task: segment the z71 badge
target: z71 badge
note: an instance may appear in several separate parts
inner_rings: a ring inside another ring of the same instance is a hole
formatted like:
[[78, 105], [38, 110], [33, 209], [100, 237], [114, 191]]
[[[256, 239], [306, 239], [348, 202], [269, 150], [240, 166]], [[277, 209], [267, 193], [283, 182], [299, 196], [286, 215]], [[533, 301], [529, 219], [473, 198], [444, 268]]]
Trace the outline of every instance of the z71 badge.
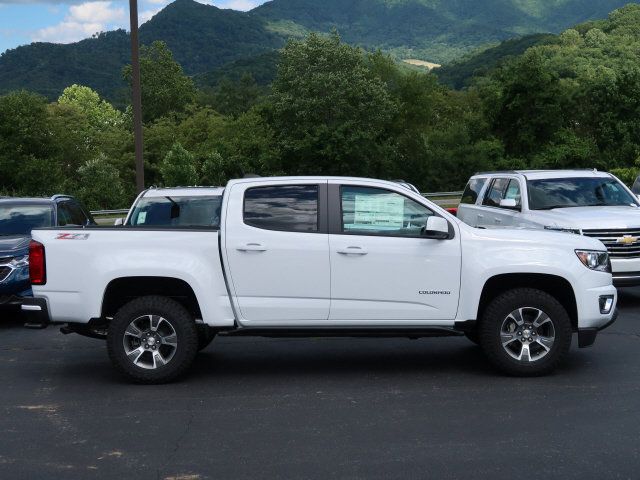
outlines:
[[66, 240], [84, 240], [88, 239], [90, 234], [68, 233], [61, 233], [56, 236], [55, 239]]

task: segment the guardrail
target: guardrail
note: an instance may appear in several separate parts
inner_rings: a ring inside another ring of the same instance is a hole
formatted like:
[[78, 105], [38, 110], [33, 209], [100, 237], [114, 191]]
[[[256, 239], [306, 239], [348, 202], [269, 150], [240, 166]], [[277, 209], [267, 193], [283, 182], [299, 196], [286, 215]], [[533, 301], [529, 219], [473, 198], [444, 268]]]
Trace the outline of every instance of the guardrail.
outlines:
[[115, 216], [122, 215], [126, 215], [129, 211], [129, 209], [119, 209], [115, 210], [107, 210], [91, 211], [92, 216], [109, 216], [113, 215]]
[[[462, 195], [463, 191], [458, 191], [454, 192], [444, 192], [424, 193], [420, 194], [439, 205], [446, 204], [458, 203], [457, 200], [459, 200]], [[103, 210], [91, 211], [91, 213], [94, 217], [113, 216], [126, 216], [130, 209], [116, 209], [114, 210]]]

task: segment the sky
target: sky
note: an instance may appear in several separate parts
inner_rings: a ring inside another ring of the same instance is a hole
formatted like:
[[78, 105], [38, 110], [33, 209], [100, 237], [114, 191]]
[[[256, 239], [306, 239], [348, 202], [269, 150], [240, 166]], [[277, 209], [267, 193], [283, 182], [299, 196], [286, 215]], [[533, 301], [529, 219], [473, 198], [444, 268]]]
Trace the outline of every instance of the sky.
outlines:
[[[72, 0], [0, 0], [0, 52], [36, 41], [60, 43], [71, 43], [89, 37], [95, 33], [120, 28], [129, 29], [129, 19], [128, 0], [108, 0], [94, 1]], [[264, 2], [266, 0], [197, 0], [202, 3], [214, 5], [220, 8], [229, 8], [246, 11]], [[171, 0], [138, 0], [139, 20], [143, 23], [168, 4]]]

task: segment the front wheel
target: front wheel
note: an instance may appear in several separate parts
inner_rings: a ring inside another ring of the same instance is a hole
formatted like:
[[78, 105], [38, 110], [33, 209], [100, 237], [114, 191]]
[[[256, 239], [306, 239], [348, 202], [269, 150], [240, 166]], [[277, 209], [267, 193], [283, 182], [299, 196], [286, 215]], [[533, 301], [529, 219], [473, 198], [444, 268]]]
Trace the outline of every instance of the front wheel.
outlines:
[[493, 364], [505, 373], [520, 376], [534, 376], [547, 374], [554, 370], [569, 350], [572, 334], [571, 321], [565, 309], [554, 297], [540, 290], [525, 288], [519, 288], [504, 293], [493, 300], [485, 310], [479, 326], [479, 339], [484, 352]]
[[195, 322], [188, 312], [181, 304], [167, 297], [153, 296], [145, 296], [131, 301], [121, 308], [110, 323], [107, 338], [107, 344], [109, 356], [115, 368], [135, 382], [149, 384], [156, 384], [169, 382], [184, 373], [191, 365], [198, 350], [198, 336]]

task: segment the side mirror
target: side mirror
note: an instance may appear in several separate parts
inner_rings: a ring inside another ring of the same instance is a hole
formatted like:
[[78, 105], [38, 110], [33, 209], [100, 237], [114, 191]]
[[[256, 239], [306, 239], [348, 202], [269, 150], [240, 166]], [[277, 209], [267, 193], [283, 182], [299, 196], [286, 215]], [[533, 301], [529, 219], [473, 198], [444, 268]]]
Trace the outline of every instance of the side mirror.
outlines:
[[124, 223], [124, 219], [122, 218], [117, 218], [114, 223], [115, 226], [122, 226]]
[[518, 209], [517, 203], [515, 199], [501, 199], [500, 202], [499, 206], [502, 208], [514, 209]]
[[435, 239], [443, 240], [449, 238], [449, 224], [444, 218], [435, 216], [430, 216], [427, 220], [426, 226], [423, 228], [422, 235], [424, 238]]

